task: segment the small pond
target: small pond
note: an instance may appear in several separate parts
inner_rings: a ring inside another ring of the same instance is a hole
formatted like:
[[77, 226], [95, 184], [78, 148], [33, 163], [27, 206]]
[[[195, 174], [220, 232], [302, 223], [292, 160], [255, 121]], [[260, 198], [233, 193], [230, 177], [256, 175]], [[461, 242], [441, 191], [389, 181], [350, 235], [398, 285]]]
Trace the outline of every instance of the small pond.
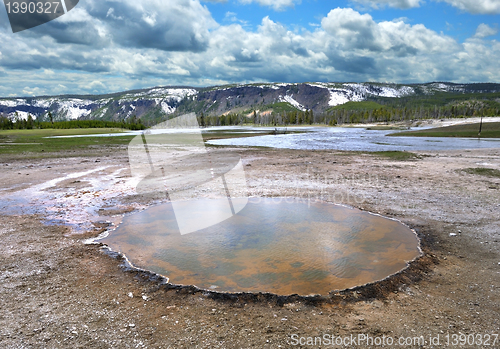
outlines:
[[[326, 294], [333, 290], [349, 288], [383, 279], [405, 268], [408, 263], [420, 255], [419, 241], [415, 233], [409, 228], [399, 222], [359, 210], [338, 205], [287, 198], [250, 198], [244, 208], [230, 218], [210, 227], [192, 233], [181, 235], [176, 220], [175, 211], [170, 203], [153, 207], [125, 217], [122, 224], [101, 241], [112, 249], [125, 254], [134, 266], [164, 275], [174, 284], [195, 285], [200, 288], [225, 292], [267, 292], [283, 295], [297, 294], [301, 295]], [[191, 201], [177, 202], [187, 210], [192, 206], [192, 220], [209, 215], [212, 207], [218, 207], [216, 201], [225, 199], [199, 199], [194, 206]]]

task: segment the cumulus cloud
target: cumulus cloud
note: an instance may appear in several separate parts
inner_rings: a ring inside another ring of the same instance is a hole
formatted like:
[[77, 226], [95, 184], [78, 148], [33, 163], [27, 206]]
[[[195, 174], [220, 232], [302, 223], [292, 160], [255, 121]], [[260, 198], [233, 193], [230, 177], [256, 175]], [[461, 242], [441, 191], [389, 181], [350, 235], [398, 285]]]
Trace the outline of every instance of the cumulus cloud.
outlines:
[[355, 2], [369, 6], [376, 9], [387, 6], [395, 8], [403, 9], [407, 9], [411, 8], [420, 7], [420, 3], [424, 1], [421, 0], [354, 0]]
[[300, 4], [301, 0], [239, 0], [240, 2], [244, 4], [257, 3], [263, 6], [266, 6], [271, 7], [276, 10], [279, 11], [283, 10], [288, 7], [292, 7], [296, 4]]
[[339, 48], [343, 50], [354, 50], [380, 52], [391, 52], [399, 56], [413, 55], [424, 52], [429, 53], [448, 52], [456, 47], [456, 42], [451, 38], [428, 29], [424, 26], [420, 24], [414, 25], [410, 25], [401, 20], [391, 21], [375, 22], [369, 14], [362, 14], [349, 8], [345, 9], [338, 8], [331, 11], [322, 21], [322, 26], [327, 33], [330, 34], [332, 42]]
[[[500, 1], [496, 0], [433, 0], [436, 1], [445, 2], [464, 11], [475, 14], [500, 14]], [[407, 9], [419, 7], [426, 1], [422, 0], [353, 0], [354, 2], [368, 6], [375, 9], [379, 9], [385, 7], [389, 7], [401, 9]]]
[[448, 3], [462, 10], [475, 14], [500, 14], [500, 0], [437, 0], [439, 1], [443, 1]]
[[107, 0], [87, 0], [65, 16], [59, 21], [53, 21], [30, 31], [27, 35], [33, 37], [43, 35], [50, 36], [60, 43], [72, 43], [95, 46], [96, 43], [102, 45], [118, 45], [126, 47], [151, 48], [168, 51], [194, 51], [199, 52], [206, 49], [209, 37], [209, 31], [217, 26], [209, 11], [196, 0], [181, 0], [173, 1], [151, 0], [125, 0], [121, 1]]
[[498, 29], [490, 27], [487, 24], [481, 23], [478, 27], [474, 36], [478, 38], [484, 38], [489, 36], [496, 35], [499, 31]]
[[[219, 78], [225, 77], [231, 81], [305, 81], [316, 80], [343, 81], [347, 80], [428, 81], [438, 79], [453, 80], [454, 69], [450, 69], [450, 61], [457, 52], [463, 51], [463, 47], [452, 38], [435, 32], [420, 24], [410, 25], [401, 20], [377, 22], [369, 15], [360, 13], [351, 9], [334, 9], [321, 22], [321, 28], [312, 32], [304, 31], [299, 34], [290, 30], [266, 17], [256, 32], [248, 32], [238, 25], [222, 27], [214, 31], [209, 51], [205, 57], [209, 57], [209, 65], [202, 66], [201, 70], [212, 73]], [[474, 74], [472, 70], [468, 74]]]

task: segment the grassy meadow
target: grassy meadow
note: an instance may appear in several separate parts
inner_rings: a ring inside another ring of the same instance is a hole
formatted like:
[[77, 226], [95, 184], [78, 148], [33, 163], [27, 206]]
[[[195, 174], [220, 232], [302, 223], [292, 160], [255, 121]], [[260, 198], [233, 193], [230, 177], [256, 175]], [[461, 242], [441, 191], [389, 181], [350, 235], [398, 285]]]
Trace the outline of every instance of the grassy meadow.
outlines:
[[47, 138], [55, 136], [88, 135], [126, 132], [130, 130], [118, 129], [113, 129], [93, 128], [91, 129], [39, 129], [17, 130], [0, 130], [0, 155], [16, 155], [21, 154], [30, 157], [41, 157], [50, 156], [49, 153], [58, 153], [58, 156], [64, 155], [65, 151], [69, 156], [74, 156], [73, 151], [81, 151], [82, 155], [88, 154], [84, 151], [90, 151], [94, 148], [102, 146], [120, 146], [127, 145], [134, 136], [93, 137], [63, 138]]
[[482, 130], [480, 136], [478, 134], [480, 125], [479, 123], [456, 125], [422, 130], [408, 131], [389, 134], [388, 136], [402, 136], [425, 137], [442, 137], [479, 138], [500, 138], [500, 122], [488, 122], [482, 124]]

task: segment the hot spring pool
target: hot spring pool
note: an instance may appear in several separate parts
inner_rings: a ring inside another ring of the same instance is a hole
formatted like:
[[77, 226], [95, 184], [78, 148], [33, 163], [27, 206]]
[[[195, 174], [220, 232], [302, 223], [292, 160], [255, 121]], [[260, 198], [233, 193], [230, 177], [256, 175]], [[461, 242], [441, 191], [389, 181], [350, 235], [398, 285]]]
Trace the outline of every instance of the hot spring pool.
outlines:
[[[208, 228], [184, 235], [180, 234], [172, 204], [163, 204], [125, 217], [122, 224], [101, 241], [113, 250], [125, 254], [134, 266], [164, 275], [174, 284], [195, 285], [200, 288], [224, 292], [267, 292], [283, 295], [297, 294], [301, 295], [326, 294], [333, 290], [349, 288], [383, 279], [405, 268], [408, 263], [420, 255], [419, 240], [412, 230], [399, 222], [359, 210], [338, 205], [286, 198], [250, 198], [245, 208], [230, 218]], [[216, 199], [197, 199], [192, 212], [193, 220], [208, 212]], [[186, 201], [181, 203], [187, 210], [194, 202]], [[205, 207], [204, 212], [200, 213], [200, 207]]]

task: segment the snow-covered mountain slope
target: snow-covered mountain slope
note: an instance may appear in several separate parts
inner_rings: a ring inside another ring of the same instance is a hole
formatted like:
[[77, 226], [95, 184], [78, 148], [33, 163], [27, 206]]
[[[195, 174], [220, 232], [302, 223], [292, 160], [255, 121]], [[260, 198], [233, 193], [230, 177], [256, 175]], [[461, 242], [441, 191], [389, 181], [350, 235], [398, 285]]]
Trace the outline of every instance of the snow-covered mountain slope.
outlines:
[[230, 112], [247, 112], [251, 110], [272, 110], [277, 106], [299, 111], [312, 110], [316, 113], [321, 113], [331, 108], [351, 101], [358, 102], [373, 98], [398, 98], [410, 96], [427, 96], [439, 93], [485, 93], [500, 92], [500, 84], [461, 84], [443, 83], [411, 84], [407, 85], [376, 83], [331, 83], [318, 82], [293, 84], [281, 83], [238, 84], [205, 88], [175, 87], [159, 87], [99, 96], [62, 96], [15, 98], [0, 98], [0, 114], [12, 118], [26, 119], [30, 114], [35, 118], [47, 120], [50, 112], [54, 120], [92, 119], [115, 120], [125, 120], [134, 117], [150, 120], [160, 119], [170, 114], [194, 112], [209, 115], [219, 115]]
[[119, 120], [127, 119], [133, 115], [139, 117], [144, 114], [155, 112], [166, 114], [174, 113], [179, 103], [188, 96], [196, 95], [198, 91], [192, 88], [155, 88], [146, 90], [126, 92], [112, 95], [100, 96], [65, 96], [0, 99], [0, 113], [14, 119], [15, 118], [26, 119], [30, 113], [34, 117], [47, 119], [50, 112], [55, 120], [94, 119]]

